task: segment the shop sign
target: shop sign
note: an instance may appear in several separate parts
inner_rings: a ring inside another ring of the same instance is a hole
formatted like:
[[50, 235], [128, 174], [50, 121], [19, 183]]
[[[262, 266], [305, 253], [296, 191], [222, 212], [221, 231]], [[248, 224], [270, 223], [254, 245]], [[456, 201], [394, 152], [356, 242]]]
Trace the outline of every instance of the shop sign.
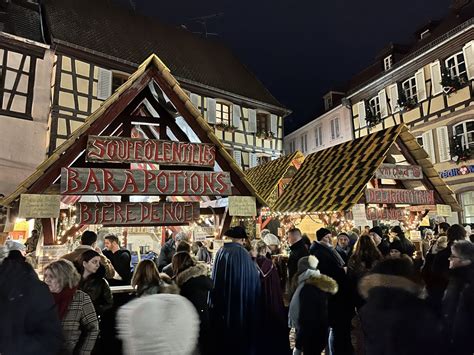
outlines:
[[97, 194], [112, 195], [169, 195], [192, 196], [210, 196], [231, 195], [231, 187], [230, 172], [200, 171], [147, 170], [88, 168], [61, 168], [61, 186], [60, 190], [62, 194], [85, 195]]
[[401, 208], [377, 208], [371, 207], [366, 209], [366, 215], [368, 220], [392, 220], [394, 221], [399, 220], [403, 220], [405, 217], [405, 209]]
[[193, 229], [193, 240], [196, 242], [200, 241], [204, 241], [209, 236], [214, 237], [215, 229], [214, 227], [204, 227], [198, 226], [194, 228]]
[[194, 143], [147, 139], [141, 139], [118, 137], [109, 137], [89, 136], [87, 147], [87, 161], [92, 162], [149, 163], [153, 163], [165, 165], [180, 165], [193, 166], [214, 167], [215, 163], [215, 146], [210, 144]]
[[126, 202], [116, 203], [99, 202], [95, 203], [80, 203], [76, 204], [77, 218], [77, 224], [124, 225], [181, 225], [186, 224], [199, 218], [200, 214], [200, 207], [199, 202], [168, 202], [146, 203], [142, 202], [132, 203]]
[[439, 176], [444, 179], [459, 176], [470, 174], [470, 173], [474, 173], [474, 165], [468, 165], [470, 166], [463, 165], [463, 166], [450, 169], [439, 172]]
[[452, 212], [451, 207], [452, 206], [448, 205], [437, 204], [436, 207], [437, 215], [439, 216], [450, 217], [452, 216]]
[[229, 206], [229, 215], [232, 216], [248, 217], [257, 215], [256, 206], [256, 201], [255, 197], [251, 196], [228, 196]]
[[421, 166], [413, 165], [405, 165], [387, 164], [383, 164], [376, 170], [375, 177], [379, 179], [407, 180], [418, 180], [423, 178], [423, 174]]
[[371, 222], [368, 221], [366, 213], [366, 208], [365, 204], [356, 204], [351, 208], [352, 213], [352, 217], [354, 225], [355, 226], [361, 226], [371, 225]]
[[25, 218], [58, 218], [60, 213], [60, 195], [52, 195], [30, 194], [22, 194], [20, 197], [20, 201], [18, 217]]
[[411, 212], [424, 212], [427, 210], [432, 211], [436, 210], [436, 205], [420, 205], [416, 206], [410, 206], [406, 208]]
[[428, 204], [434, 204], [434, 194], [433, 190], [415, 190], [393, 189], [366, 189], [365, 195], [367, 203], [386, 204], [413, 204], [417, 205], [421, 204], [425, 205]]

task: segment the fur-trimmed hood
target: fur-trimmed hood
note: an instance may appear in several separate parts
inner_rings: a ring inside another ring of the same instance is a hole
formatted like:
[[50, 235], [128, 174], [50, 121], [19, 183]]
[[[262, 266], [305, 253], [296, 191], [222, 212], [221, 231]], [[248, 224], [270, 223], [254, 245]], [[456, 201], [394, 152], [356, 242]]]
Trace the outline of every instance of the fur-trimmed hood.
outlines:
[[200, 276], [209, 276], [209, 268], [208, 264], [202, 262], [198, 262], [197, 264], [183, 271], [176, 276], [176, 284], [180, 287], [189, 280]]
[[421, 296], [422, 288], [414, 282], [406, 278], [401, 276], [382, 274], [372, 274], [362, 278], [358, 286], [360, 294], [366, 299], [369, 295], [369, 292], [373, 289], [378, 287], [382, 288], [395, 289], [399, 289], [413, 294], [417, 296]]
[[305, 284], [313, 286], [318, 288], [323, 291], [335, 295], [338, 291], [338, 285], [336, 281], [330, 277], [322, 274], [317, 276], [312, 276], [305, 280]]

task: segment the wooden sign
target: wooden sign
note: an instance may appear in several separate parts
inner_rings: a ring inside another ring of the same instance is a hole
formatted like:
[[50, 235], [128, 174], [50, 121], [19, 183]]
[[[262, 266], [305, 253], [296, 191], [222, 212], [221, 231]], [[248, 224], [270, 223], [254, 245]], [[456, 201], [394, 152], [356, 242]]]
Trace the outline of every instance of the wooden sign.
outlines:
[[431, 190], [415, 190], [393, 189], [366, 189], [365, 195], [367, 203], [386, 204], [406, 204], [423, 205], [434, 204], [434, 192]]
[[421, 166], [413, 165], [405, 165], [387, 164], [383, 164], [376, 170], [375, 177], [379, 179], [407, 180], [419, 180], [423, 178], [423, 174]]
[[356, 204], [351, 209], [352, 213], [352, 217], [354, 225], [355, 226], [364, 226], [369, 224], [368, 221], [366, 214], [366, 209], [365, 204]]
[[391, 220], [395, 221], [397, 220], [401, 220], [405, 218], [405, 209], [401, 208], [375, 208], [371, 207], [366, 209], [366, 216], [368, 220]]
[[437, 215], [439, 216], [450, 217], [452, 216], [452, 212], [451, 207], [452, 206], [448, 205], [437, 204], [436, 207]]
[[51, 195], [29, 194], [22, 194], [20, 197], [20, 203], [18, 217], [25, 218], [58, 218], [60, 213], [60, 195]]
[[141, 224], [152, 225], [173, 225], [186, 224], [199, 218], [200, 212], [199, 202], [168, 202], [146, 203], [143, 202], [133, 203], [126, 202], [116, 203], [97, 202], [99, 203], [78, 203], [76, 206], [78, 224], [124, 225], [137, 225]]
[[421, 205], [417, 206], [409, 206], [407, 209], [411, 212], [424, 212], [427, 210], [432, 211], [436, 210], [436, 206], [434, 205]]
[[144, 139], [140, 139], [120, 137], [109, 137], [89, 136], [87, 147], [87, 161], [94, 162], [123, 162], [154, 163], [165, 165], [182, 165], [193, 166], [214, 167], [215, 163], [215, 146], [210, 144], [180, 142], [163, 140]]
[[256, 216], [257, 212], [256, 211], [256, 201], [255, 197], [251, 196], [228, 196], [229, 206], [229, 216], [238, 216], [242, 217], [251, 216]]
[[62, 168], [61, 175], [61, 194], [88, 195], [94, 194], [113, 195], [127, 194], [132, 195], [170, 195], [193, 196], [231, 195], [231, 185], [230, 174], [226, 172], [202, 171], [144, 170], [85, 168]]

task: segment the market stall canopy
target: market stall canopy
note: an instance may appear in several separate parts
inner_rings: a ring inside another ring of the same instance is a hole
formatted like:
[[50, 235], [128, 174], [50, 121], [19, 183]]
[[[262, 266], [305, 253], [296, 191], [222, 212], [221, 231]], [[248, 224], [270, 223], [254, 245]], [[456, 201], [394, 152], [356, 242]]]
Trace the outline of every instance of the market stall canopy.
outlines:
[[261, 197], [268, 203], [270, 208], [276, 201], [278, 196], [278, 191], [277, 191], [279, 184], [283, 178], [285, 178], [293, 166], [297, 171], [304, 159], [304, 156], [301, 152], [297, 151], [293, 153], [268, 162], [250, 169], [245, 172], [248, 179]]
[[312, 212], [343, 211], [348, 210], [355, 204], [360, 203], [368, 183], [373, 179], [376, 171], [389, 158], [393, 161], [395, 154], [390, 153], [394, 151], [403, 158], [398, 159], [397, 163], [419, 165], [423, 171], [423, 177], [421, 181], [426, 189], [433, 190], [436, 203], [450, 205], [453, 210], [458, 212], [461, 208], [453, 196], [452, 191], [440, 177], [430, 161], [426, 152], [418, 143], [405, 125], [398, 125], [306, 156], [303, 164], [273, 207], [274, 212]]
[[116, 90], [86, 121], [37, 168], [35, 172], [22, 182], [14, 192], [0, 201], [0, 205], [9, 206], [20, 198], [21, 194], [59, 193], [59, 181], [62, 168], [70, 167], [119, 168], [131, 169], [130, 164], [96, 163], [88, 162], [85, 157], [89, 136], [102, 136], [131, 137], [132, 128], [138, 130], [141, 138], [166, 139], [175, 141], [210, 144], [215, 146], [215, 160], [214, 171], [229, 171], [232, 185], [232, 194], [248, 196], [255, 196], [259, 205], [264, 205], [265, 201], [260, 197], [247, 178], [245, 174], [215, 135], [213, 130], [204, 119], [163, 62], [154, 54], [147, 58], [125, 83]]

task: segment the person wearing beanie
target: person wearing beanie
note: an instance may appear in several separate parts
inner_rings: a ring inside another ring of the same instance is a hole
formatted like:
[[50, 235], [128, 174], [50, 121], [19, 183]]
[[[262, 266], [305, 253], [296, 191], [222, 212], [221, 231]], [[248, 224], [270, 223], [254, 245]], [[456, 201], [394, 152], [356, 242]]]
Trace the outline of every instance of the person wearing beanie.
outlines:
[[291, 228], [287, 233], [287, 238], [290, 245], [290, 252], [288, 260], [288, 277], [290, 283], [297, 270], [297, 266], [299, 259], [305, 256], [309, 255], [308, 249], [306, 248], [305, 243], [302, 237], [301, 231], [297, 228]]
[[315, 256], [311, 255], [300, 259], [298, 263], [298, 267], [292, 287], [293, 291], [293, 296], [289, 308], [289, 326], [295, 328], [296, 334], [295, 350], [293, 354], [298, 355], [302, 353], [311, 355], [320, 354], [326, 348], [328, 340], [329, 328], [328, 302], [330, 295], [336, 294], [338, 290], [337, 282], [333, 279], [320, 273], [318, 269], [318, 260]]
[[416, 249], [414, 245], [411, 241], [407, 239], [403, 230], [400, 226], [395, 226], [391, 228], [390, 232], [392, 241], [397, 239], [397, 237], [400, 242], [401, 248], [401, 253], [413, 258], [413, 255]]
[[404, 249], [402, 246], [402, 244], [399, 239], [395, 239], [391, 244], [390, 242], [390, 248], [389, 257], [392, 258], [400, 258], [404, 253], [403, 254]]
[[438, 318], [422, 296], [422, 287], [414, 282], [416, 276], [413, 264], [409, 258], [391, 259], [389, 258], [377, 264], [369, 275], [364, 277], [359, 284], [359, 292], [366, 300], [365, 305], [360, 309], [359, 314], [364, 335], [365, 355], [396, 355], [443, 354], [440, 350], [441, 340]]
[[123, 342], [123, 354], [128, 355], [192, 355], [196, 349], [199, 332], [199, 317], [192, 303], [182, 296], [173, 294], [158, 294], [139, 298], [127, 303], [118, 310], [117, 317], [117, 326], [118, 336]]
[[329, 345], [334, 347], [334, 352], [344, 354], [352, 354], [353, 350], [350, 337], [351, 327], [351, 320], [353, 316], [354, 309], [347, 300], [350, 296], [350, 290], [348, 280], [345, 269], [345, 265], [343, 260], [332, 245], [332, 235], [331, 231], [325, 228], [320, 228], [316, 233], [317, 241], [314, 241], [310, 249], [310, 254], [315, 256], [319, 261], [318, 267], [322, 274], [329, 276], [337, 282], [339, 291], [334, 295], [329, 298], [329, 317], [331, 325], [332, 343]]
[[338, 234], [337, 239], [337, 244], [335, 249], [339, 255], [340, 255], [343, 260], [345, 265], [346, 265], [352, 253], [352, 248], [350, 244], [350, 240], [348, 234], [344, 232], [342, 232]]
[[211, 325], [215, 331], [216, 349], [225, 349], [225, 354], [256, 354], [257, 336], [259, 326], [258, 321], [260, 317], [260, 283], [259, 272], [249, 254], [243, 246], [248, 237], [243, 227], [237, 226], [225, 231], [224, 236], [232, 241], [224, 244], [219, 250], [216, 255], [212, 271], [213, 288], [210, 293], [209, 306]]
[[375, 226], [369, 230], [369, 234], [377, 247], [381, 254], [385, 257], [389, 254], [390, 248], [390, 244], [383, 236], [383, 231], [381, 227], [377, 226]]

